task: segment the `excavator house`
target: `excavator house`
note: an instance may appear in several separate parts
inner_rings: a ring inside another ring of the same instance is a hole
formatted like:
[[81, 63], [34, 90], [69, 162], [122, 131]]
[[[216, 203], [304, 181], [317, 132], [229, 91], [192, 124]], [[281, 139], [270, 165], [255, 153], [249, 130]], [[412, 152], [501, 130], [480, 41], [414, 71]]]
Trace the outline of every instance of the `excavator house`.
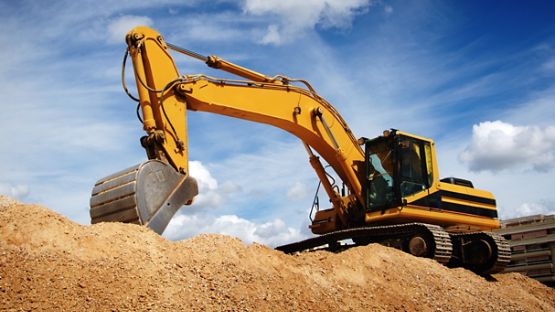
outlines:
[[[177, 210], [184, 205], [193, 205], [198, 189], [196, 180], [189, 175], [187, 136], [187, 111], [209, 112], [269, 125], [282, 129], [299, 138], [307, 151], [309, 160], [330, 200], [331, 209], [320, 209], [318, 204], [313, 206], [311, 231], [318, 236], [302, 241], [276, 247], [287, 254], [324, 248], [334, 251], [371, 243], [380, 243], [400, 249], [417, 256], [428, 257], [451, 267], [464, 267], [480, 274], [501, 272], [510, 260], [510, 248], [503, 238], [489, 231], [500, 227], [494, 197], [490, 192], [475, 189], [470, 181], [457, 178], [439, 178], [434, 141], [391, 128], [374, 139], [356, 138], [337, 110], [314, 90], [307, 81], [279, 75], [271, 77], [234, 64], [215, 56], [204, 56], [166, 42], [160, 34], [151, 28], [141, 26], [130, 31], [126, 37], [127, 48], [122, 65], [122, 81], [125, 92], [137, 103], [137, 115], [146, 133], [140, 141], [148, 157], [147, 161], [99, 180], [93, 189], [90, 204], [91, 222], [123, 222], [144, 225], [161, 234]], [[180, 75], [169, 50], [206, 62], [208, 66], [235, 75], [238, 79], [223, 79], [200, 74]], [[132, 60], [137, 97], [125, 85], [125, 65], [129, 56]], [[341, 181], [340, 186], [331, 178], [320, 159], [324, 159]]]

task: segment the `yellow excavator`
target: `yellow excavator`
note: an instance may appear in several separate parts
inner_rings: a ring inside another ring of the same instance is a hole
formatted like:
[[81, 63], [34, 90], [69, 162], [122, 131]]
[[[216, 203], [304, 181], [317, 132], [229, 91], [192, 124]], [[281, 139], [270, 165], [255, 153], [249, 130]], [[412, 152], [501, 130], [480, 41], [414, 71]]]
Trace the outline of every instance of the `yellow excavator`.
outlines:
[[[279, 75], [271, 77], [234, 64], [215, 56], [204, 56], [169, 43], [155, 30], [140, 25], [126, 35], [127, 46], [122, 67], [122, 81], [125, 92], [138, 103], [137, 114], [146, 133], [140, 140], [149, 160], [100, 180], [95, 184], [90, 202], [91, 222], [123, 222], [144, 225], [161, 234], [177, 210], [192, 203], [198, 192], [197, 181], [189, 175], [187, 136], [187, 110], [209, 112], [275, 126], [292, 134], [301, 140], [308, 154], [310, 162], [331, 202], [331, 209], [320, 209], [319, 205], [313, 205], [311, 231], [319, 236], [277, 247], [287, 253], [323, 248], [334, 251], [375, 242], [399, 248], [414, 255], [431, 258], [452, 267], [464, 267], [483, 275], [502, 271], [510, 259], [510, 250], [503, 238], [489, 231], [500, 227], [494, 197], [490, 192], [475, 189], [470, 181], [457, 178], [439, 179], [434, 142], [429, 139], [392, 129], [373, 139], [356, 138], [336, 109], [317, 93], [307, 81]], [[181, 76], [171, 55], [170, 50], [201, 60], [211, 67], [235, 75], [237, 79], [216, 78], [201, 74]], [[125, 64], [129, 56], [132, 60], [138, 96], [134, 96], [125, 85]], [[325, 160], [342, 182], [341, 187], [334, 182], [319, 158]]]

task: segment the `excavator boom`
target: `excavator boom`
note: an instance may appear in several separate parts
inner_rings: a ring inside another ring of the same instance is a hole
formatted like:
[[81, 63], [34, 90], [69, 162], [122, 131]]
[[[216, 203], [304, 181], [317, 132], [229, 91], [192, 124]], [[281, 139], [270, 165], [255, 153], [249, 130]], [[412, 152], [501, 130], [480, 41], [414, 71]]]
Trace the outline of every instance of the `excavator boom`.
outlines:
[[[333, 106], [317, 94], [307, 82], [299, 80], [307, 89], [291, 84], [297, 80], [281, 76], [269, 77], [213, 56], [205, 57], [190, 51], [166, 43], [160, 34], [147, 27], [137, 27], [126, 35], [127, 51], [132, 59], [143, 125], [146, 135], [140, 140], [150, 160], [158, 160], [157, 167], [166, 167], [156, 172], [168, 182], [162, 193], [171, 194], [188, 177], [187, 110], [209, 112], [271, 125], [282, 129], [300, 138], [309, 153], [311, 163], [322, 181], [342, 223], [347, 223], [347, 210], [363, 201], [361, 179], [357, 173], [363, 171], [364, 153], [348, 126]], [[167, 195], [157, 195], [157, 200], [138, 201], [143, 197], [150, 198], [149, 192], [160, 194], [160, 190], [152, 191], [148, 188], [156, 183], [142, 182], [146, 187], [138, 187], [139, 180], [135, 180], [130, 177], [142, 177], [140, 171], [146, 166], [138, 165], [135, 170], [126, 171], [119, 175], [102, 179], [97, 183], [91, 201], [91, 216], [94, 223], [108, 220], [123, 221], [139, 220], [139, 223], [150, 226], [154, 211], [174, 211], [168, 207], [142, 207], [143, 203], [158, 202]], [[207, 65], [239, 76], [249, 80], [230, 80], [213, 78], [203, 75], [180, 75], [170, 54], [169, 48], [204, 61]], [[319, 158], [315, 153], [319, 154], [335, 171], [348, 187], [349, 195], [343, 196], [330, 184]], [[132, 201], [127, 198], [130, 193], [129, 179], [135, 183], [134, 195], [139, 199]], [[173, 178], [170, 167], [179, 177]], [[188, 196], [182, 204], [192, 200]], [[136, 208], [123, 208], [126, 204]], [[130, 219], [122, 220], [121, 214]], [[186, 192], [194, 196], [196, 191]], [[165, 216], [171, 213], [160, 213]], [[131, 212], [136, 210], [136, 216]], [[163, 229], [163, 225], [156, 228]]]
[[[167, 43], [159, 33], [149, 27], [137, 27], [126, 35], [127, 48], [123, 66], [128, 56], [132, 59], [138, 98], [132, 97], [124, 86], [130, 97], [139, 101], [140, 117], [146, 135], [140, 139], [149, 160], [98, 181], [93, 190], [91, 201], [91, 223], [110, 221], [135, 223], [147, 226], [158, 233], [162, 233], [176, 211], [184, 205], [191, 204], [198, 193], [197, 181], [189, 175], [187, 135], [187, 110], [213, 113], [274, 126], [292, 134], [302, 140], [310, 161], [333, 207], [325, 210], [317, 209], [311, 226], [312, 232], [322, 236], [278, 247], [286, 253], [325, 246], [333, 250], [341, 250], [339, 241], [349, 238], [357, 245], [378, 242], [390, 245], [419, 256], [429, 257], [446, 264], [466, 267], [481, 273], [501, 271], [508, 261], [508, 248], [501, 238], [481, 231], [499, 227], [494, 197], [490, 192], [474, 189], [469, 181], [454, 178], [439, 180], [433, 141], [393, 129], [374, 139], [356, 138], [341, 115], [305, 81], [279, 75], [271, 77], [232, 63], [215, 56], [205, 56]], [[171, 55], [170, 49], [204, 62], [209, 66], [232, 74], [242, 79], [221, 79], [199, 74], [181, 76]], [[346, 193], [331, 182], [320, 157], [332, 168], [346, 188]]]
[[[140, 32], [130, 32], [126, 38], [128, 48], [125, 56], [131, 55], [137, 87], [139, 104], [142, 112], [143, 129], [148, 134], [141, 138], [141, 143], [146, 150], [149, 160], [125, 170], [101, 179], [95, 184], [90, 202], [91, 223], [111, 221], [134, 223], [144, 225], [161, 235], [177, 210], [186, 204], [190, 204], [198, 193], [197, 181], [189, 175], [188, 165], [185, 106], [175, 98], [164, 99], [163, 104], [159, 94], [164, 94], [165, 83], [179, 75], [173, 61], [165, 61], [165, 57], [171, 58], [165, 49], [151, 49], [159, 46], [161, 37], [153, 30], [142, 27]], [[161, 79], [153, 80], [153, 72]], [[157, 56], [157, 53], [165, 53], [164, 57]], [[182, 116], [175, 119], [168, 116]]]

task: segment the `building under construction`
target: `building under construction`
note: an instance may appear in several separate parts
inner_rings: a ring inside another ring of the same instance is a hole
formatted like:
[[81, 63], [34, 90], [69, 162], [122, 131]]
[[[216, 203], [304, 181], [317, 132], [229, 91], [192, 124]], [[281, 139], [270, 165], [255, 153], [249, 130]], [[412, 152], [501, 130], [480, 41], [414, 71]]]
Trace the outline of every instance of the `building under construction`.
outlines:
[[555, 215], [536, 215], [505, 220], [502, 223], [502, 228], [496, 231], [510, 241], [511, 250], [512, 252], [511, 261], [505, 271], [508, 272], [519, 272], [548, 285], [554, 288], [555, 282]]

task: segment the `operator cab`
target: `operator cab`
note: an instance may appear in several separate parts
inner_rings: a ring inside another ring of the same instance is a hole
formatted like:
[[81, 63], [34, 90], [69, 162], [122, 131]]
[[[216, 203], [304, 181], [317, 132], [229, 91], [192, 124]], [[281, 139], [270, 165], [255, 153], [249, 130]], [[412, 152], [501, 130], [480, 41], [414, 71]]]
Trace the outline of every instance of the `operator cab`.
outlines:
[[384, 135], [365, 142], [366, 172], [365, 194], [367, 211], [382, 211], [389, 208], [401, 206], [404, 198], [426, 190], [431, 187], [434, 178], [432, 152], [432, 141], [406, 134], [396, 130], [384, 131]]

